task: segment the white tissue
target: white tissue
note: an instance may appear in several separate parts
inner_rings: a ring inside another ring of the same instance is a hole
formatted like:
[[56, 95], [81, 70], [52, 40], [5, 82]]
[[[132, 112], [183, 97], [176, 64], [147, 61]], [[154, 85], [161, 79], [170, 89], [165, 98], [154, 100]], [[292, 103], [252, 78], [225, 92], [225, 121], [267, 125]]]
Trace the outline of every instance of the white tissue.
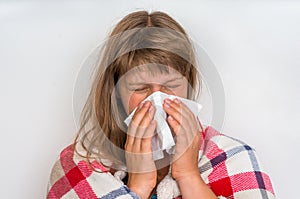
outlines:
[[[198, 116], [202, 107], [202, 105], [191, 100], [172, 95], [169, 95], [165, 93], [158, 91], [153, 93], [149, 96], [143, 101], [150, 100], [152, 101], [153, 106], [155, 106], [156, 110], [154, 117], [154, 121], [155, 119], [157, 121], [156, 132], [152, 140], [152, 144], [153, 156], [154, 160], [158, 160], [163, 158], [164, 156], [163, 151], [166, 150], [166, 152], [170, 154], [174, 154], [175, 150], [175, 142], [171, 131], [166, 120], [167, 115], [162, 106], [165, 98], [168, 98], [172, 100], [176, 98], [177, 98], [183, 103], [188, 106], [188, 107], [193, 113], [196, 117]], [[128, 127], [130, 123], [135, 112], [137, 108], [135, 108], [132, 112], [124, 121]]]

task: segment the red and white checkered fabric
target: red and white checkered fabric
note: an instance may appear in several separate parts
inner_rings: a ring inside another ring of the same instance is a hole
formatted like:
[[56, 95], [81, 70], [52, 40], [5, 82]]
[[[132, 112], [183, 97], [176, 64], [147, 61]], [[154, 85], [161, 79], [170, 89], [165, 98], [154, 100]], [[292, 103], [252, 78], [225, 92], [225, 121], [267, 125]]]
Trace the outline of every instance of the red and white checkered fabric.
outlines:
[[[236, 199], [273, 199], [275, 196], [269, 176], [264, 172], [259, 164], [255, 151], [251, 147], [236, 139], [227, 136], [220, 133], [212, 127], [207, 126], [202, 134], [202, 141], [199, 149], [199, 159], [198, 163], [199, 171], [204, 181], [209, 185], [212, 190], [219, 198]], [[129, 189], [121, 180], [116, 178], [109, 170], [96, 161], [91, 163], [95, 170], [102, 171], [102, 173], [94, 171], [91, 169], [86, 161], [75, 153], [71, 144], [61, 152], [59, 160], [53, 166], [49, 182], [47, 196], [48, 199], [66, 198], [95, 199], [107, 199], [118, 198], [122, 199], [129, 198], [139, 198], [136, 194]], [[172, 198], [181, 198], [180, 195]]]

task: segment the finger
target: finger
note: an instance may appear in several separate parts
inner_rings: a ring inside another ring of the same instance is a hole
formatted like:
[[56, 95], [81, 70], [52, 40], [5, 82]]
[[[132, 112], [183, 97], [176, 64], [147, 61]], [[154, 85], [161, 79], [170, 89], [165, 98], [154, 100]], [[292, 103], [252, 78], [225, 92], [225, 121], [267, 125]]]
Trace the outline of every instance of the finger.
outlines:
[[143, 138], [143, 136], [146, 130], [153, 119], [154, 117], [155, 112], [155, 108], [152, 104], [150, 108], [149, 109], [148, 113], [147, 114], [146, 112], [142, 120], [136, 130], [136, 132], [135, 137], [138, 138]]
[[134, 123], [138, 125], [142, 119], [143, 119], [144, 115], [150, 107], [152, 103], [151, 101], [144, 101], [146, 102], [141, 102], [138, 107], [135, 113], [132, 118], [132, 121], [134, 121]]
[[[173, 102], [172, 102], [168, 99], [166, 99], [165, 102], [164, 107], [169, 116], [167, 120], [169, 124], [176, 136], [180, 136], [182, 140], [183, 139], [186, 139], [186, 141], [191, 139], [193, 132], [191, 131], [194, 131], [192, 127], [193, 127], [193, 121], [189, 114], [188, 114], [185, 116], [183, 116], [182, 112], [182, 108], [179, 106], [183, 103]], [[181, 136], [179, 135], [183, 135], [183, 137]]]
[[183, 128], [181, 124], [170, 115], [169, 115], [167, 119], [168, 122], [174, 132], [176, 136], [178, 135], [181, 129], [182, 128]]
[[133, 145], [135, 146], [137, 150], [140, 150], [141, 144], [141, 142], [144, 137], [145, 133], [147, 130], [150, 124], [154, 117], [155, 112], [155, 108], [152, 104], [151, 107], [149, 109], [148, 113], [145, 114], [141, 122], [140, 123], [139, 128], [138, 126], [136, 134]]
[[173, 108], [175, 107], [171, 105], [171, 101], [169, 100], [165, 100], [163, 106], [163, 107], [167, 114], [172, 116], [175, 120], [177, 120], [178, 123], [182, 124], [183, 122], [184, 116], [181, 108]]
[[145, 114], [150, 106], [151, 102], [147, 102], [143, 103], [140, 103], [140, 104], [135, 113], [128, 127], [127, 135], [128, 141], [132, 142], [133, 140], [130, 138], [134, 137], [132, 138], [136, 137], [137, 128], [138, 128], [140, 122], [143, 118]]
[[189, 129], [189, 123], [187, 122], [183, 122], [183, 117], [181, 113], [171, 107], [166, 104], [164, 104], [164, 108], [165, 108], [167, 115], [168, 113], [168, 117], [167, 119], [168, 123], [172, 129], [176, 136], [177, 136], [182, 132], [183, 134], [186, 130], [188, 133]]
[[170, 106], [168, 107], [170, 108], [166, 108], [166, 112], [174, 118], [180, 123], [183, 124], [183, 122], [184, 122], [189, 125], [192, 129], [199, 129], [199, 127], [197, 123], [196, 118], [192, 111], [183, 103], [182, 103], [176, 98], [172, 101], [168, 99], [165, 99], [165, 104], [169, 106], [163, 106], [166, 107]]
[[[148, 127], [152, 120], [153, 120], [156, 109], [155, 108], [153, 105], [150, 105], [150, 108], [148, 109], [148, 113], [145, 113], [143, 118], [140, 123], [138, 128], [141, 129], [145, 130]], [[144, 134], [144, 130], [141, 134], [142, 135]]]
[[190, 145], [197, 135], [197, 129], [190, 128], [189, 125], [187, 128], [186, 126], [179, 123], [170, 115], [169, 115], [167, 119], [167, 120], [175, 135], [177, 139], [177, 143], [178, 142], [180, 138], [180, 142], [182, 143], [186, 143], [183, 145]]
[[[150, 104], [153, 104], [149, 101], [144, 103], [144, 105], [140, 107], [139, 111], [136, 116], [135, 119], [138, 120], [138, 124], [137, 125], [133, 119], [131, 126], [130, 127], [131, 136], [130, 143], [132, 146], [132, 150], [138, 152], [141, 150], [141, 140], [145, 131], [147, 127], [150, 123], [154, 116], [154, 111], [155, 113], [154, 107]], [[143, 115], [143, 119], [142, 117]]]
[[152, 139], [154, 135], [155, 130], [157, 123], [155, 120], [152, 120], [150, 124], [146, 130], [142, 140], [142, 144], [141, 149], [143, 153], [148, 153], [152, 152]]
[[171, 100], [167, 98], [167, 99], [164, 100], [165, 103], [169, 104], [169, 106], [173, 108], [179, 112], [181, 112], [183, 116], [187, 118], [193, 116], [194, 116], [194, 115], [190, 109], [183, 103], [178, 99], [176, 98], [173, 100]]

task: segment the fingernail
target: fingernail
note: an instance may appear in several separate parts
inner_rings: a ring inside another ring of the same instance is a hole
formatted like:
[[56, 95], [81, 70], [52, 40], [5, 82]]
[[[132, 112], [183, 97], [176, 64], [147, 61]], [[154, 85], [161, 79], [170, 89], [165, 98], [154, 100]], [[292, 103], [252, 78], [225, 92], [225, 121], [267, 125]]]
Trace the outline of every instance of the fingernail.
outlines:
[[166, 103], [164, 104], [166, 108], [170, 108], [169, 104]]
[[141, 102], [138, 107], [139, 109], [143, 107], [144, 103], [145, 102]]
[[169, 116], [169, 119], [172, 121], [175, 119], [171, 116]]
[[149, 110], [149, 113], [152, 114], [153, 113], [153, 109], [154, 109], [152, 104]]
[[146, 102], [145, 102], [144, 106], [147, 107], [151, 106], [150, 105], [150, 102], [148, 101]]
[[174, 99], [175, 103], [179, 104], [180, 102], [180, 100], [176, 98]]
[[171, 100], [167, 98], [166, 100], [165, 98], [165, 102], [168, 104], [171, 103]]

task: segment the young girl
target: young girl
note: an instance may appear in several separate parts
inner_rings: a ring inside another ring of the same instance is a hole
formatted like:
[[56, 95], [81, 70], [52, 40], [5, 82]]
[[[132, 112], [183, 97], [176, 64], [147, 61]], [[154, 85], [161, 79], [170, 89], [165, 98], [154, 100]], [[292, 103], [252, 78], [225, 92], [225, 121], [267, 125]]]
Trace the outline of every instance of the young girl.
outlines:
[[[205, 199], [216, 198], [237, 198], [244, 199], [275, 198], [271, 183], [267, 174], [262, 171], [257, 159], [255, 151], [249, 146], [242, 142], [222, 134], [210, 126], [203, 126], [198, 118], [194, 116], [190, 109], [177, 98], [173, 100], [165, 99], [162, 106], [167, 115], [166, 119], [176, 141], [174, 156], [164, 152], [164, 158], [159, 160], [153, 160], [152, 140], [157, 123], [153, 118], [157, 108], [149, 101], [144, 101], [148, 96], [157, 91], [192, 100], [201, 90], [201, 78], [198, 72], [193, 49], [190, 40], [182, 27], [173, 19], [164, 12], [154, 12], [138, 11], [125, 16], [114, 28], [102, 51], [97, 69], [95, 73], [91, 90], [81, 116], [81, 125], [74, 143], [66, 148], [61, 152], [60, 157], [53, 167], [48, 188], [47, 198], [144, 198], [201, 198]], [[124, 125], [124, 120], [136, 107], [136, 111], [129, 126]]]

